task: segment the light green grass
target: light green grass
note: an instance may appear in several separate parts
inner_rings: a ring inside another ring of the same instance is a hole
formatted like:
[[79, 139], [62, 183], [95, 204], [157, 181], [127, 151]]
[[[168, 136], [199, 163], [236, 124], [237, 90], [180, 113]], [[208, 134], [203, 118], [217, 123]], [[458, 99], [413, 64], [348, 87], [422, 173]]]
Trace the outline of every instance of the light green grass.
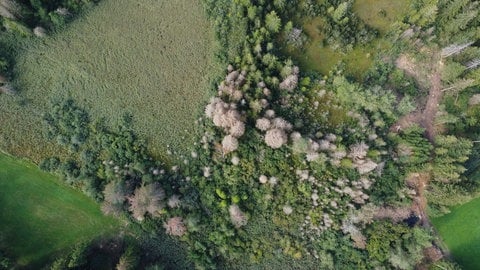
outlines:
[[[166, 144], [177, 150], [186, 150], [193, 142], [194, 122], [209, 96], [210, 76], [220, 72], [214, 60], [215, 42], [212, 28], [206, 17], [200, 0], [157, 1], [147, 0], [104, 0], [84, 16], [70, 24], [67, 29], [52, 37], [29, 43], [17, 59], [15, 84], [20, 91], [20, 97], [0, 95], [0, 146], [16, 155], [26, 156], [38, 160], [52, 152], [42, 136], [41, 116], [52, 99], [73, 98], [90, 112], [94, 119], [105, 118], [108, 124], [116, 125], [124, 112], [130, 112], [134, 115], [134, 131], [150, 143], [149, 149], [157, 156], [166, 152]], [[21, 99], [27, 105], [19, 105]]]
[[353, 7], [354, 12], [368, 25], [378, 30], [383, 34], [387, 32], [391, 29], [393, 23], [402, 19], [407, 13], [410, 7], [410, 0], [355, 0]]
[[99, 207], [94, 201], [77, 191], [65, 186], [55, 176], [42, 172], [33, 164], [10, 157], [0, 152], [0, 247], [15, 257], [17, 265], [36, 268], [47, 260], [50, 255], [69, 248], [79, 241], [91, 239], [119, 228], [119, 221], [103, 215]]
[[476, 270], [480, 264], [480, 198], [477, 198], [467, 203], [453, 208], [451, 209], [451, 213], [431, 220], [432, 222], [450, 251], [454, 259], [466, 270]]

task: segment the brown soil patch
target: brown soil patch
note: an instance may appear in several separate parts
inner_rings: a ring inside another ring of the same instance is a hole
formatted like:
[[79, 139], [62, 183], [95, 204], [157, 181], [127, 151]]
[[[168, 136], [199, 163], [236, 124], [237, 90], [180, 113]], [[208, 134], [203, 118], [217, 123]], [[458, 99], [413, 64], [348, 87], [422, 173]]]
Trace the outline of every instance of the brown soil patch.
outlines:
[[391, 132], [397, 132], [414, 124], [418, 124], [426, 130], [425, 134], [428, 139], [433, 142], [434, 138], [437, 133], [434, 122], [442, 96], [442, 91], [441, 72], [443, 65], [439, 53], [425, 52], [431, 60], [425, 63], [417, 63], [414, 58], [404, 54], [399, 57], [396, 61], [396, 66], [404, 71], [408, 75], [413, 77], [421, 88], [428, 89], [429, 93], [425, 104], [419, 106], [417, 110], [399, 119], [391, 128]]

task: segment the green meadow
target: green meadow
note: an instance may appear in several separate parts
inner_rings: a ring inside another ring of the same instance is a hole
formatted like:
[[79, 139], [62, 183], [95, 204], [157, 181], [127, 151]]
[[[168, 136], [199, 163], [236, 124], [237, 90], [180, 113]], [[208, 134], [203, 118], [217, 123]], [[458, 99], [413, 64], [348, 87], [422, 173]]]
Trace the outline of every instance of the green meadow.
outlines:
[[59, 151], [44, 141], [42, 115], [54, 101], [71, 98], [89, 111], [93, 119], [103, 119], [109, 126], [115, 126], [126, 112], [134, 117], [134, 131], [149, 143], [149, 150], [156, 156], [163, 156], [169, 146], [180, 151], [186, 151], [193, 142], [194, 123], [198, 114], [209, 97], [211, 74], [218, 74], [218, 65], [214, 59], [215, 44], [213, 32], [205, 14], [201, 2], [193, 0], [163, 1], [140, 0], [136, 1], [120, 0], [105, 0], [59, 32], [43, 39], [28, 40], [21, 50], [16, 60], [15, 73], [15, 85], [19, 92], [18, 96], [0, 95], [0, 147], [15, 155], [29, 157], [36, 161]]
[[111, 233], [119, 229], [120, 224], [118, 220], [103, 215], [98, 204], [78, 191], [64, 185], [56, 176], [40, 171], [34, 164], [21, 160], [15, 159], [0, 152], [0, 247], [16, 260], [16, 264], [21, 267], [34, 268], [43, 264], [51, 255], [71, 247], [76, 243], [83, 240], [90, 240], [101, 235]]
[[476, 270], [480, 264], [480, 198], [477, 198], [469, 202], [452, 208], [450, 213], [440, 217], [432, 219], [433, 224], [451, 253], [455, 261], [459, 263], [465, 270]]

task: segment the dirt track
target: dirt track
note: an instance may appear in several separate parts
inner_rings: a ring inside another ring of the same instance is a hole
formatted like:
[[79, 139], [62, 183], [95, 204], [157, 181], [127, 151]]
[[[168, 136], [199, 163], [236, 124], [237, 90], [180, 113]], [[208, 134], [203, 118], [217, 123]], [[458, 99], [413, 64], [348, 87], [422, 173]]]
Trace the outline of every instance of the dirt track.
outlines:
[[415, 62], [415, 60], [407, 55], [403, 55], [398, 58], [396, 62], [396, 66], [404, 71], [408, 75], [413, 77], [421, 88], [428, 89], [429, 93], [425, 104], [420, 106], [413, 112], [401, 118], [391, 127], [391, 131], [397, 132], [414, 124], [417, 124], [426, 129], [426, 136], [432, 143], [436, 134], [435, 123], [435, 119], [442, 96], [441, 70], [443, 66], [440, 56], [436, 53], [432, 53], [431, 61], [421, 65]]

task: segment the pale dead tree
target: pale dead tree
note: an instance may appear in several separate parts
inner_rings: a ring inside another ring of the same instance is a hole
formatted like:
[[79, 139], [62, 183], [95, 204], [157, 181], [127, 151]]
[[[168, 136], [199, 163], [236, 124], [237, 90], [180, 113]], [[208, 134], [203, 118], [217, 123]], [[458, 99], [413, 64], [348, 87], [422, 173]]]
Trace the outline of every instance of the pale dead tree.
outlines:
[[20, 8], [16, 2], [12, 0], [0, 0], [0, 17], [2, 17], [14, 20], [19, 16], [20, 12]]
[[265, 117], [269, 118], [270, 119], [274, 118], [275, 116], [275, 111], [270, 109], [265, 112]]
[[154, 216], [157, 216], [164, 207], [165, 191], [161, 188], [160, 184], [155, 182], [147, 185], [143, 185], [136, 189], [133, 196], [128, 198], [130, 205], [129, 209], [132, 213], [133, 217], [141, 222], [143, 220], [146, 213], [149, 213]]
[[182, 236], [186, 233], [187, 229], [181, 217], [173, 217], [168, 220], [167, 223], [164, 224], [164, 228], [165, 228], [167, 234], [175, 236]]
[[16, 94], [16, 90], [9, 84], [5, 84], [2, 86], [0, 86], [0, 93], [3, 93], [12, 95]]
[[330, 133], [326, 135], [325, 138], [327, 141], [331, 142], [335, 142], [337, 138], [338, 137], [334, 134]]
[[[435, 262], [440, 260], [443, 258], [443, 254], [441, 250], [437, 247], [436, 246], [432, 246], [425, 249], [424, 250], [424, 257], [430, 262]], [[439, 269], [443, 269], [445, 268], [441, 268]]]
[[56, 9], [55, 12], [56, 13], [62, 16], [70, 16], [71, 14], [67, 8], [60, 7]]
[[480, 104], [480, 94], [476, 94], [474, 95], [469, 99], [469, 103], [467, 103], [471, 106], [474, 106]]
[[9, 10], [4, 7], [5, 6], [0, 5], [0, 17], [2, 17], [10, 19], [15, 19], [15, 17]]
[[446, 47], [442, 49], [441, 53], [441, 57], [444, 58], [457, 54], [461, 52], [465, 49], [475, 43], [473, 42], [466, 42], [468, 43], [458, 44], [453, 44]]
[[366, 160], [368, 161], [361, 163], [363, 164], [357, 164], [355, 165], [357, 169], [360, 174], [365, 174], [370, 172], [376, 169], [378, 165], [378, 164], [369, 159]]
[[289, 215], [293, 213], [293, 208], [291, 206], [287, 205], [284, 205], [282, 209], [284, 214], [287, 215]]
[[301, 47], [304, 41], [304, 37], [302, 29], [296, 28], [294, 28], [288, 33], [287, 38], [287, 42], [297, 47]]
[[302, 135], [298, 132], [292, 132], [290, 136], [290, 137], [293, 141], [297, 141], [301, 139], [302, 139]]
[[360, 249], [365, 249], [366, 247], [366, 239], [364, 235], [362, 233], [351, 220], [347, 218], [342, 223], [342, 224], [341, 228], [344, 234], [349, 234], [354, 243], [354, 246]]
[[33, 29], [33, 31], [34, 35], [38, 37], [42, 38], [46, 36], [46, 29], [42, 27], [38, 26]]
[[178, 195], [175, 195], [171, 196], [168, 200], [167, 205], [171, 208], [176, 208], [180, 206], [181, 204], [180, 196]]
[[451, 84], [446, 88], [442, 89], [442, 93], [443, 92], [454, 90], [457, 92], [461, 91], [469, 87], [474, 86], [475, 82], [475, 80], [471, 79], [462, 79], [458, 80], [452, 84]]
[[480, 66], [480, 58], [475, 58], [477, 59], [474, 59], [466, 63], [466, 69], [469, 70], [467, 69], [472, 69], [476, 68]]
[[126, 198], [126, 190], [125, 186], [122, 182], [118, 181], [112, 181], [107, 184], [103, 192], [104, 196], [104, 200], [113, 204], [123, 204]]
[[291, 74], [285, 78], [285, 80], [280, 83], [279, 88], [283, 90], [292, 91], [297, 87], [298, 83], [298, 75], [296, 74]]
[[245, 125], [243, 122], [239, 121], [236, 121], [230, 128], [230, 135], [231, 135], [236, 138], [238, 138], [242, 136], [244, 134], [245, 130]]
[[235, 156], [231, 158], [231, 163], [236, 166], [237, 165], [240, 163], [240, 158], [236, 156]]
[[225, 82], [228, 84], [234, 83], [236, 79], [237, 79], [240, 74], [238, 71], [234, 71], [230, 72], [227, 76], [226, 75]]
[[262, 131], [266, 131], [267, 130], [271, 127], [271, 123], [269, 119], [265, 118], [260, 118], [256, 120], [256, 128]]
[[215, 126], [220, 127], [224, 129], [224, 131], [237, 138], [241, 137], [245, 131], [245, 124], [244, 124], [240, 113], [236, 109], [236, 105], [227, 103], [219, 98], [213, 98], [210, 102], [205, 109], [205, 114], [208, 118], [212, 119]]
[[413, 37], [415, 33], [414, 29], [410, 28], [406, 30], [401, 34], [400, 38], [405, 39], [409, 39]]
[[104, 201], [101, 206], [101, 211], [106, 215], [112, 215], [116, 217], [120, 216], [120, 213], [121, 215], [123, 209], [121, 204], [112, 204], [111, 202], [105, 201]]
[[226, 154], [227, 154], [236, 150], [237, 150], [238, 146], [238, 141], [235, 137], [231, 135], [228, 135], [224, 137], [222, 141], [222, 149], [225, 155]]
[[246, 225], [247, 223], [247, 217], [241, 210], [238, 205], [234, 204], [232, 205], [230, 205], [229, 210], [230, 218], [233, 225], [237, 228], [239, 228]]
[[292, 129], [292, 125], [287, 121], [280, 117], [276, 117], [278, 118], [274, 118], [271, 123], [272, 123], [273, 128], [276, 128], [286, 130], [290, 130]]
[[267, 131], [265, 135], [265, 143], [269, 146], [274, 149], [279, 148], [285, 144], [286, 144], [288, 140], [288, 136], [287, 135], [283, 129], [274, 128]]
[[351, 157], [354, 161], [356, 160], [363, 159], [366, 157], [369, 147], [369, 146], [362, 141], [361, 143], [358, 143], [352, 146], [350, 149], [349, 157]]
[[264, 175], [260, 175], [259, 180], [260, 183], [262, 184], [266, 184], [268, 181], [268, 177]]

